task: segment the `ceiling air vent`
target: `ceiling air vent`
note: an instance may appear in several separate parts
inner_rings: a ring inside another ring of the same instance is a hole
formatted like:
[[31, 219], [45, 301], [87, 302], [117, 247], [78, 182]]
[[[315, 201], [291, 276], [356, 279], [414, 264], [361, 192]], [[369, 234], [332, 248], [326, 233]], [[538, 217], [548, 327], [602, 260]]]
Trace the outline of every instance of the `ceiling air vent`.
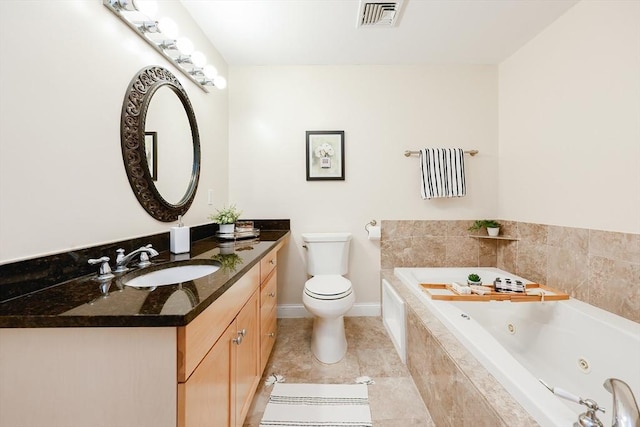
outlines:
[[403, 0], [389, 1], [361, 0], [358, 18], [358, 27], [391, 27], [395, 25], [398, 19]]

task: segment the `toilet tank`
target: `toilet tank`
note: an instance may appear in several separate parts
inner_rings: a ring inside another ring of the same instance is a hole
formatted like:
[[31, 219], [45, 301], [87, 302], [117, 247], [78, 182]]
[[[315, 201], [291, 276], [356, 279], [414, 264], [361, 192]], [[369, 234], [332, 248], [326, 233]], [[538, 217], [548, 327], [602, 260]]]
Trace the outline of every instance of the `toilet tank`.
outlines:
[[348, 272], [348, 264], [350, 240], [352, 236], [351, 233], [303, 233], [302, 236], [306, 249], [307, 257], [307, 274], [314, 276], [328, 274], [334, 274], [343, 275]]

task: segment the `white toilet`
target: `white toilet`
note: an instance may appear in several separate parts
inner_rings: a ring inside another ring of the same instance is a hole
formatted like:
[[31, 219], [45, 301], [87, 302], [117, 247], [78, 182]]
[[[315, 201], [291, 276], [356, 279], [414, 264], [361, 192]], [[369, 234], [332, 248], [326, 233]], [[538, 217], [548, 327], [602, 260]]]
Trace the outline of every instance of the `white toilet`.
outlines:
[[302, 236], [307, 254], [307, 273], [312, 276], [305, 284], [303, 295], [303, 303], [306, 309], [314, 315], [311, 349], [315, 357], [322, 363], [331, 364], [338, 362], [343, 358], [347, 350], [347, 344], [344, 327], [344, 314], [354, 305], [355, 297], [351, 282], [342, 275], [347, 273], [351, 233], [303, 233]]

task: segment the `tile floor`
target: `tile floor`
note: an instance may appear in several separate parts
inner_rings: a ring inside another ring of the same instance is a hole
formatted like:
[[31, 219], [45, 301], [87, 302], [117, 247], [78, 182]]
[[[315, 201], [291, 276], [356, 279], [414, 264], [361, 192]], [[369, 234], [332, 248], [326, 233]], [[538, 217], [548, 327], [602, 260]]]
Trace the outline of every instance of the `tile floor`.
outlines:
[[370, 376], [376, 383], [369, 386], [369, 401], [374, 427], [397, 427], [416, 426], [431, 427], [435, 426], [426, 408], [406, 367], [401, 361], [385, 330], [380, 317], [354, 317], [345, 319], [345, 326], [349, 348], [347, 354], [341, 362], [331, 365], [325, 365], [317, 361], [313, 356], [310, 349], [312, 322], [311, 318], [293, 319], [278, 319], [278, 338], [243, 427], [258, 427], [272, 387], [264, 385], [265, 378], [272, 374], [281, 374], [288, 383], [353, 383], [358, 376]]

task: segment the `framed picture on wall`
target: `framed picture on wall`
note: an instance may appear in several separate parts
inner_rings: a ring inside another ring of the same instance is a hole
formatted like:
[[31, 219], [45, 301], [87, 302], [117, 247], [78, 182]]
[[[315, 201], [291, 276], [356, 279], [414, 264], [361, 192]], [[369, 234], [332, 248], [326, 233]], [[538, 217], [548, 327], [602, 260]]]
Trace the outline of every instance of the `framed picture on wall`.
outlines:
[[323, 180], [345, 180], [344, 132], [345, 131], [306, 131], [306, 181]]
[[145, 132], [145, 149], [147, 161], [152, 178], [155, 181], [157, 181], [157, 132]]

